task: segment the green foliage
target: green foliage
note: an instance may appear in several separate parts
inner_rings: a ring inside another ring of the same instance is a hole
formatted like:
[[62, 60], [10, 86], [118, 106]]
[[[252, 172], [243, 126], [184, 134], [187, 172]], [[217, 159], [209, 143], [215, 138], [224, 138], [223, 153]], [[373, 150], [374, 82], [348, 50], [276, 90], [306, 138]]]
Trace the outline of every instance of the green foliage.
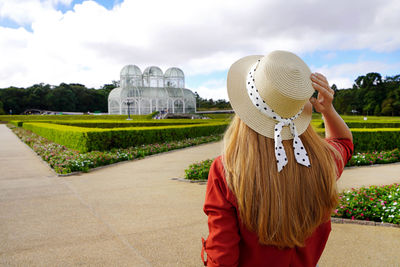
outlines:
[[231, 120], [234, 116], [236, 114], [232, 113], [225, 113], [221, 114], [205, 114], [203, 115], [212, 119], [227, 120]]
[[400, 160], [400, 150], [397, 148], [393, 149], [395, 150], [378, 152], [376, 151], [372, 152], [358, 153], [354, 154], [350, 160], [347, 165], [350, 166], [359, 166], [366, 165], [379, 164], [383, 164], [399, 162]]
[[[386, 164], [391, 163], [400, 162], [400, 151], [397, 147], [396, 149], [389, 151], [383, 151], [379, 152], [375, 151], [370, 153], [358, 153], [353, 156], [346, 166], [359, 166], [377, 164]], [[185, 179], [199, 180], [204, 178], [204, 176], [206, 180], [208, 176], [209, 169], [213, 160], [208, 160], [190, 165], [188, 169], [184, 170], [186, 174]]]
[[357, 114], [372, 115], [400, 116], [400, 75], [382, 78], [379, 73], [368, 73], [368, 74], [360, 76], [356, 79], [353, 88], [337, 90], [335, 94], [334, 105], [337, 111], [341, 114], [352, 114], [352, 110], [357, 112]]
[[129, 121], [123, 120], [125, 121], [117, 120], [118, 121], [110, 120], [98, 120], [94, 121], [82, 120], [60, 121], [53, 121], [52, 123], [63, 125], [82, 127], [91, 128], [122, 128], [129, 127], [152, 126], [168, 126], [168, 125], [201, 124], [209, 123], [209, 121], [201, 120], [195, 120], [173, 119], [166, 120], [139, 120]]
[[49, 140], [24, 129], [15, 127], [11, 130], [24, 142], [28, 145], [59, 174], [67, 174], [72, 172], [81, 171], [85, 172], [93, 168], [107, 165], [122, 161], [139, 159], [146, 156], [182, 148], [221, 140], [221, 135], [209, 136], [195, 138], [191, 138], [178, 141], [174, 141], [165, 143], [144, 145], [122, 149], [113, 149], [104, 152], [98, 151], [93, 151], [85, 153], [81, 153], [50, 141]]
[[[125, 121], [129, 117], [126, 115], [0, 115], [0, 121], [6, 121], [6, 122], [14, 120], [19, 121], [56, 121], [77, 120], [112, 120], [117, 121], [115, 120]], [[146, 115], [131, 115], [131, 120], [150, 120], [154, 113]]]
[[109, 129], [89, 128], [61, 125], [51, 123], [29, 122], [25, 122], [23, 125], [24, 128], [57, 143], [82, 152], [92, 151], [97, 150], [101, 151], [108, 150], [112, 148], [127, 148], [127, 147], [153, 143], [160, 143], [185, 139], [189, 138], [219, 134], [224, 132], [228, 124], [227, 122], [215, 122], [191, 125], [190, 124], [180, 125], [153, 126], [149, 127], [132, 127]]
[[107, 112], [108, 106], [107, 98], [111, 88], [115, 88], [115, 85], [106, 85], [99, 89], [90, 89], [80, 84], [68, 84], [62, 83], [57, 86], [51, 86], [48, 84], [36, 84], [27, 88], [20, 88], [12, 87], [0, 89], [0, 99], [4, 105], [4, 109], [8, 114], [11, 109], [13, 114], [21, 114], [27, 109], [33, 108], [34, 109], [61, 111], [73, 111], [77, 112], [98, 111]]
[[[345, 115], [341, 115], [341, 116], [346, 123], [349, 122], [362, 122], [366, 123], [375, 122], [400, 122], [400, 117], [391, 117], [373, 116], [359, 116]], [[368, 119], [364, 121], [364, 117]]]
[[82, 152], [88, 151], [88, 141], [87, 132], [91, 128], [82, 128], [66, 126], [48, 123], [33, 123], [25, 122], [23, 124], [23, 128], [35, 133], [54, 142]]
[[23, 123], [23, 121], [9, 121], [9, 123], [17, 127], [22, 127]]
[[[387, 150], [392, 150], [396, 148], [400, 147], [400, 128], [376, 128], [374, 129], [368, 128], [364, 129], [351, 129], [353, 137], [354, 149], [355, 152], [382, 151]], [[324, 129], [316, 129], [316, 132], [323, 137], [325, 136]]]
[[229, 102], [223, 99], [216, 100], [210, 99], [205, 99], [201, 98], [197, 92], [195, 92], [196, 98], [196, 106], [198, 111], [205, 110], [232, 110], [232, 108]]
[[359, 189], [354, 189], [344, 192], [339, 195], [340, 202], [337, 208], [332, 215], [335, 217], [363, 220], [388, 223], [400, 224], [400, 184], [392, 184], [394, 185], [363, 187]]
[[194, 180], [207, 180], [210, 168], [213, 161], [213, 159], [208, 159], [197, 163], [191, 164], [188, 169], [185, 169], [185, 179]]
[[[400, 128], [400, 121], [396, 122], [390, 121], [387, 122], [383, 120], [378, 122], [376, 121], [358, 121], [360, 122], [354, 121], [346, 122], [347, 126], [352, 129], [355, 128]], [[321, 128], [324, 128], [325, 126], [323, 122], [322, 121]]]
[[0, 115], [5, 115], [6, 114], [4, 110], [4, 107], [2, 106], [4, 106], [2, 101], [0, 101]]

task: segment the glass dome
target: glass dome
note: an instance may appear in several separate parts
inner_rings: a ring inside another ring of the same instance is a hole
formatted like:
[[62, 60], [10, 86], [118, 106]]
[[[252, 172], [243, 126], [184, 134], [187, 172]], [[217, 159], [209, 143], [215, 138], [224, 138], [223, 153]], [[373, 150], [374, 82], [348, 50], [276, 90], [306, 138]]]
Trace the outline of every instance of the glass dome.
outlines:
[[109, 99], [119, 99], [121, 96], [121, 92], [122, 88], [118, 87], [119, 88], [112, 89], [109, 95]]
[[143, 86], [142, 78], [142, 74], [140, 69], [138, 66], [134, 65], [125, 65], [127, 66], [123, 67], [120, 73], [120, 80], [121, 86], [122, 88], [130, 86], [138, 87]]
[[164, 75], [164, 79], [165, 87], [184, 88], [184, 74], [182, 70], [178, 68], [174, 67], [167, 69]]
[[149, 114], [155, 111], [163, 113], [196, 113], [196, 95], [190, 90], [184, 88], [184, 72], [178, 68], [173, 67], [166, 70], [164, 75], [162, 70], [156, 66], [152, 66], [145, 69], [142, 76], [141, 70], [135, 65], [127, 65], [121, 70], [120, 75], [121, 78], [120, 87], [113, 89], [110, 93], [108, 99], [109, 114], [128, 114], [128, 110], [132, 114]]
[[108, 98], [108, 106], [109, 114], [120, 114], [121, 110], [120, 99], [121, 101], [121, 92], [122, 88], [119, 87], [112, 90], [111, 91]]
[[143, 86], [146, 87], [163, 87], [164, 85], [164, 78], [162, 70], [158, 67], [154, 66], [152, 66], [146, 68], [143, 73]]

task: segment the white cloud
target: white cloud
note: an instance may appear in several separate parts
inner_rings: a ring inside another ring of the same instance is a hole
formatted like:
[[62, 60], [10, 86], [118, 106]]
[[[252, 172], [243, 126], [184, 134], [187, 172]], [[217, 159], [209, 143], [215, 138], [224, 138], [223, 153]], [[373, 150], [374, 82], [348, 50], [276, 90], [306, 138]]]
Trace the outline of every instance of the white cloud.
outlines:
[[228, 97], [226, 85], [226, 80], [224, 79], [217, 79], [219, 80], [213, 79], [215, 80], [210, 80], [205, 83], [198, 88], [197, 91], [202, 98], [210, 99], [211, 98], [215, 100], [222, 99], [228, 100]]
[[[105, 83], [119, 79], [119, 71], [125, 64], [135, 64], [141, 66], [157, 65], [164, 69], [171, 66], [177, 66], [183, 69], [186, 75], [206, 73], [228, 69], [230, 65], [240, 57], [251, 54], [266, 53], [274, 49], [286, 49], [298, 53], [303, 53], [321, 50], [371, 49], [378, 51], [392, 51], [400, 49], [400, 36], [398, 32], [400, 5], [398, 1], [350, 1], [340, 0], [336, 1], [294, 0], [283, 1], [275, 0], [240, 0], [234, 1], [224, 0], [216, 1], [212, 0], [194, 1], [175, 0], [165, 1], [161, 0], [143, 1], [126, 0], [109, 10], [93, 1], [85, 1], [81, 4], [74, 5], [72, 10], [64, 14], [55, 9], [58, 4], [70, 5], [72, 0], [0, 0], [0, 17], [10, 19], [24, 26], [31, 25], [34, 32], [28, 32], [23, 29], [7, 29], [0, 26], [0, 87], [14, 86], [26, 86], [41, 82], [56, 84], [63, 82], [79, 82], [91, 87], [98, 87]], [[218, 86], [203, 85], [196, 89], [204, 91], [204, 98], [215, 94], [217, 98], [226, 98], [225, 84]], [[332, 73], [332, 80], [348, 85], [348, 74], [339, 68], [346, 69], [346, 65], [326, 69]], [[363, 68], [352, 69], [357, 76]]]
[[392, 70], [396, 70], [400, 69], [400, 63], [390, 64], [385, 63], [377, 61], [358, 61], [360, 62], [341, 64], [335, 65], [330, 67], [328, 66], [324, 66], [317, 68], [311, 66], [312, 71], [321, 73], [326, 76], [331, 85], [336, 84], [339, 89], [346, 88], [351, 88], [356, 78], [361, 75], [365, 75], [366, 73], [375, 72], [380, 71], [378, 72], [384, 73]]

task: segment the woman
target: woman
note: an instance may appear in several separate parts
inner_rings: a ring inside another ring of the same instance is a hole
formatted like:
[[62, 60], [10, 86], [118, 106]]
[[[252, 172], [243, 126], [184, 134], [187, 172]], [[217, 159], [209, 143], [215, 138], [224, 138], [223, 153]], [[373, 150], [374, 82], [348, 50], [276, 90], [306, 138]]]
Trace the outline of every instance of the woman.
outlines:
[[[248, 56], [234, 63], [229, 70], [227, 87], [230, 102], [236, 114], [224, 137], [224, 153], [214, 161], [211, 167], [208, 180], [204, 210], [208, 217], [209, 235], [203, 243], [202, 257], [206, 266], [316, 266], [326, 244], [331, 228], [330, 215], [338, 202], [336, 183], [353, 151], [352, 136], [350, 130], [335, 110], [332, 104], [334, 92], [323, 75], [316, 73], [312, 74], [307, 65], [293, 53], [282, 51], [275, 51], [265, 56]], [[325, 121], [325, 140], [318, 136], [310, 125], [313, 104], [316, 111], [321, 113]], [[315, 90], [319, 91], [317, 99], [311, 97]]]

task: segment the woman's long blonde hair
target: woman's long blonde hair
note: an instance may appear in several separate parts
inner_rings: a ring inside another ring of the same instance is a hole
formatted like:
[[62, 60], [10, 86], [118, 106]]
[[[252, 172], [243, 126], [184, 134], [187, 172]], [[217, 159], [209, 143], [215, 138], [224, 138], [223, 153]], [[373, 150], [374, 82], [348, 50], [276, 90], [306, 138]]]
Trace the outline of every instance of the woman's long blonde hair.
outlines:
[[235, 116], [224, 137], [224, 147], [223, 160], [228, 186], [235, 195], [237, 200], [240, 219], [246, 228], [258, 235], [260, 244], [277, 246], [281, 248], [299, 246], [304, 246], [304, 242], [321, 223], [328, 220], [331, 212], [336, 206], [338, 202], [336, 183], [336, 166], [333, 156], [340, 157], [339, 153], [323, 140], [310, 126], [300, 137], [308, 153], [311, 165], [310, 169], [296, 162], [293, 153], [292, 140], [283, 141], [288, 160], [288, 163], [281, 172], [277, 171], [274, 149], [274, 140], [263, 136], [257, 133]]

